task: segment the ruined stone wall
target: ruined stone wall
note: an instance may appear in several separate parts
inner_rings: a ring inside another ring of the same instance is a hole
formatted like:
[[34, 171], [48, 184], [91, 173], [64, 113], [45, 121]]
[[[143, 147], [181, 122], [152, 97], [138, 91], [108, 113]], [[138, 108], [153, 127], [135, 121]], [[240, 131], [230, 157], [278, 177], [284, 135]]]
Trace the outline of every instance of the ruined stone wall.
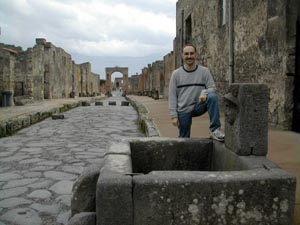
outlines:
[[147, 83], [146, 87], [147, 91], [151, 91], [153, 86], [153, 80], [152, 69], [152, 65], [150, 64], [148, 64], [148, 72]]
[[[299, 4], [297, 1], [245, 0], [247, 1], [234, 0], [234, 74], [235, 82], [241, 82], [262, 83], [267, 84], [270, 90], [269, 115], [269, 124], [282, 128], [290, 129], [291, 125], [292, 103], [293, 77], [285, 75], [289, 72], [287, 69], [289, 64], [292, 64], [293, 58], [289, 53], [295, 47], [295, 43], [292, 38], [295, 32], [291, 31], [295, 26], [295, 18], [299, 8]], [[177, 52], [182, 52], [182, 46], [189, 41], [196, 45], [199, 55], [199, 63], [209, 68], [214, 76], [219, 94], [223, 96], [228, 87], [229, 77], [229, 68], [228, 17], [228, 4], [227, 7], [227, 16], [226, 23], [222, 25], [222, 1], [216, 0], [207, 1], [203, 0], [179, 0], [177, 3], [176, 36], [177, 43], [176, 48]], [[176, 64], [181, 64], [181, 54], [176, 54]], [[288, 3], [295, 7], [287, 7]]]
[[163, 59], [164, 65], [164, 94], [164, 98], [168, 99], [169, 83], [172, 73], [175, 69], [175, 55], [173, 51], [171, 52], [165, 56], [164, 57], [164, 61]]
[[35, 97], [33, 95], [33, 76], [32, 59], [31, 55], [33, 50], [29, 48], [25, 51], [20, 53], [16, 56], [15, 67], [14, 74], [15, 72], [15, 92], [16, 96], [26, 95], [31, 97]]
[[163, 94], [164, 81], [163, 76], [163, 61], [159, 60], [152, 63], [151, 78], [152, 76], [152, 89], [159, 91], [160, 94]]
[[99, 93], [100, 82], [100, 78], [98, 74], [93, 73], [92, 72], [90, 76], [91, 92], [90, 90], [91, 95], [95, 96], [98, 92]]
[[36, 100], [43, 100], [44, 98], [44, 77], [45, 69], [44, 67], [45, 63], [44, 50], [44, 46], [39, 44], [35, 46], [34, 47], [27, 50], [27, 58], [28, 62], [27, 75], [26, 73], [28, 85], [32, 87], [32, 94], [31, 96]]
[[15, 54], [6, 50], [2, 50], [0, 47], [0, 105], [2, 105], [2, 92], [4, 91], [8, 91], [12, 92], [12, 95], [14, 92], [14, 72], [15, 58]]
[[74, 82], [73, 86], [74, 84], [74, 90], [73, 88], [74, 94], [75, 96], [79, 96], [79, 93], [81, 93], [81, 69], [79, 65], [74, 63], [73, 61], [73, 70]]
[[81, 72], [81, 81], [82, 87], [81, 96], [88, 96], [89, 94], [89, 86], [88, 88], [89, 80], [89, 74], [91, 70], [91, 64], [87, 62], [87, 63], [80, 64]]
[[[81, 95], [83, 96], [90, 95], [95, 92], [95, 94], [99, 93], [99, 75], [91, 73], [91, 63], [86, 63], [78, 65], [73, 62], [70, 54], [66, 53], [63, 49], [55, 46], [51, 43], [42, 38], [37, 38], [35, 46], [24, 51], [19, 47], [0, 43], [0, 59], [4, 62], [0, 64], [3, 75], [1, 78], [3, 80], [7, 78], [12, 85], [13, 83], [12, 90], [16, 96], [27, 95], [35, 100], [58, 98], [62, 98]], [[10, 59], [10, 69], [4, 69], [7, 68], [8, 59]], [[9, 58], [7, 52], [13, 53], [13, 57]], [[2, 90], [5, 82], [1, 82], [2, 86]], [[2, 50], [4, 47], [6, 50]]]
[[142, 71], [142, 72], [139, 76], [138, 91], [140, 94], [144, 94], [146, 90], [145, 85], [147, 73], [147, 68], [143, 68]]
[[132, 76], [128, 78], [129, 84], [128, 90], [127, 94], [137, 94], [139, 90], [138, 87], [139, 83], [139, 79], [140, 75], [132, 75]]
[[150, 91], [150, 87], [149, 86], [150, 82], [149, 75], [149, 69], [148, 67], [144, 67], [142, 70], [142, 74], [144, 77], [144, 92]]

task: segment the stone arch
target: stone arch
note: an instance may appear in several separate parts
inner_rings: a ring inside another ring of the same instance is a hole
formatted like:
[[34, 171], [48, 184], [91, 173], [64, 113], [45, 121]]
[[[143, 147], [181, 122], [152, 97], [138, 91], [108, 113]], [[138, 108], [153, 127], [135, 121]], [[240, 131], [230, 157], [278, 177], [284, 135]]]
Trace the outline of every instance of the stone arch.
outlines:
[[128, 67], [121, 67], [115, 66], [117, 67], [107, 67], [105, 68], [106, 74], [106, 81], [105, 85], [106, 91], [107, 92], [111, 93], [112, 89], [111, 84], [111, 75], [115, 72], [121, 72], [119, 73], [123, 74], [123, 90], [126, 92], [128, 92]]

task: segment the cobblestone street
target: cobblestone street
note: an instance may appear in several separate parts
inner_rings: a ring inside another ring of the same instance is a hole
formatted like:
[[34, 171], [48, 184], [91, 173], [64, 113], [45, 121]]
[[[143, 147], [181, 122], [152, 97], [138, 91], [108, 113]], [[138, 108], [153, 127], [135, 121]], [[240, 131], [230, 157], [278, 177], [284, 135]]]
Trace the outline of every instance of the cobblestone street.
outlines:
[[[121, 106], [121, 102], [126, 99], [120, 96], [116, 96], [105, 100], [103, 106], [94, 106], [79, 107], [64, 113], [65, 119], [52, 120], [51, 117], [43, 121], [29, 127], [21, 130], [11, 137], [0, 138], [0, 225], [43, 225], [66, 224], [70, 216], [70, 208], [72, 185], [84, 168], [92, 164], [97, 164], [102, 162], [108, 143], [113, 140], [117, 140], [121, 136], [136, 137], [145, 135], [139, 131], [137, 121], [138, 117], [136, 111], [130, 106]], [[108, 105], [108, 101], [116, 101], [116, 106]]]

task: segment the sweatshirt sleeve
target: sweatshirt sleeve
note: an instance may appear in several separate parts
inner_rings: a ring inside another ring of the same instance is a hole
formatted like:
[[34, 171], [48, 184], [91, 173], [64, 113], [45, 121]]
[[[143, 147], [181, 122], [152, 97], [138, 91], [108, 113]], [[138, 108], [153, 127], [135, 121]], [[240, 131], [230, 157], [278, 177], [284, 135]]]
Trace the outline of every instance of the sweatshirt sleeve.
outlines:
[[205, 73], [205, 81], [206, 89], [202, 90], [201, 94], [207, 94], [213, 92], [217, 91], [216, 90], [216, 86], [212, 76], [208, 68]]
[[172, 118], [176, 118], [178, 117], [177, 112], [177, 88], [175, 76], [175, 74], [173, 71], [169, 84], [169, 94], [168, 99], [169, 107], [169, 111]]

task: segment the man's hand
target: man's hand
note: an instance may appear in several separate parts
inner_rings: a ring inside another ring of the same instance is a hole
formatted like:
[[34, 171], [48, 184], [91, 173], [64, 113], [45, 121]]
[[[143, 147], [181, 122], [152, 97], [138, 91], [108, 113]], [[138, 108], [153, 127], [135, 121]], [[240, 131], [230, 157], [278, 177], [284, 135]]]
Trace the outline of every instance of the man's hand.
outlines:
[[178, 118], [172, 118], [172, 123], [173, 125], [178, 127], [179, 123], [179, 122]]
[[199, 103], [204, 103], [206, 101], [207, 95], [205, 94], [203, 94], [199, 96]]

